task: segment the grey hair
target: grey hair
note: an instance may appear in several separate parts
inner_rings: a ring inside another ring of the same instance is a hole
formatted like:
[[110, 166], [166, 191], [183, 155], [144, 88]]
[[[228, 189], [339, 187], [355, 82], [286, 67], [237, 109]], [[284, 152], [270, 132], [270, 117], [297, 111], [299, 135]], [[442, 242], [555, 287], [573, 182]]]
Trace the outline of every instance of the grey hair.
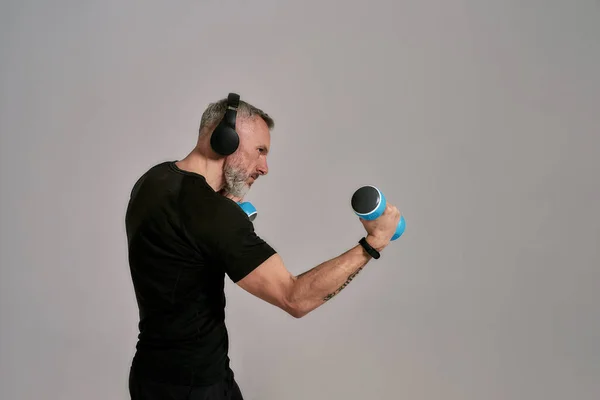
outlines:
[[[201, 119], [199, 130], [200, 134], [206, 133], [210, 129], [214, 128], [221, 120], [225, 115], [227, 104], [227, 97], [216, 102], [210, 103], [203, 113]], [[262, 110], [242, 100], [240, 100], [237, 114], [238, 118], [241, 117], [250, 118], [248, 117], [258, 116], [264, 120], [271, 131], [274, 127], [274, 119]]]

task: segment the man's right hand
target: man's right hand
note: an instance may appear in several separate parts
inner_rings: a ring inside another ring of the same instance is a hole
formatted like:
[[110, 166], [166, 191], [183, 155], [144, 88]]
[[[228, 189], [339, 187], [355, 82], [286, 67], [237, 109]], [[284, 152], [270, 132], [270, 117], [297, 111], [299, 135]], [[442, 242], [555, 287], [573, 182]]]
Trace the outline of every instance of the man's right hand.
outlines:
[[383, 250], [390, 242], [395, 232], [401, 216], [400, 211], [394, 206], [388, 203], [383, 213], [377, 219], [369, 221], [359, 218], [364, 227], [367, 232], [367, 241], [371, 246], [379, 251]]

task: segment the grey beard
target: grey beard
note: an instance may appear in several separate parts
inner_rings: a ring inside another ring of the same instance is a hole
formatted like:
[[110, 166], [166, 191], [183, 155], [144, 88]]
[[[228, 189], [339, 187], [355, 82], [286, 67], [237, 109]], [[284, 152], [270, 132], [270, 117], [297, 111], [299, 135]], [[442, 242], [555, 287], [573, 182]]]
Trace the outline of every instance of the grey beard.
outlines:
[[229, 167], [224, 169], [224, 177], [225, 183], [223, 189], [223, 191], [230, 194], [235, 197], [243, 198], [247, 193], [249, 189], [247, 182], [248, 177], [244, 174], [234, 168]]

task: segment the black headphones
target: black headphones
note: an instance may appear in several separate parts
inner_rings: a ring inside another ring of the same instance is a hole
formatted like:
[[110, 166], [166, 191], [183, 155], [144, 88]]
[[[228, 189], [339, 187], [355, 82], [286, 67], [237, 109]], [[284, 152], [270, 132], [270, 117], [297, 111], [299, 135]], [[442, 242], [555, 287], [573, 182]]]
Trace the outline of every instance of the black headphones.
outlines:
[[214, 130], [211, 136], [210, 143], [213, 150], [220, 155], [227, 156], [235, 152], [239, 145], [239, 137], [235, 129], [236, 118], [241, 96], [235, 93], [229, 93], [227, 100], [227, 106], [225, 114], [223, 118]]

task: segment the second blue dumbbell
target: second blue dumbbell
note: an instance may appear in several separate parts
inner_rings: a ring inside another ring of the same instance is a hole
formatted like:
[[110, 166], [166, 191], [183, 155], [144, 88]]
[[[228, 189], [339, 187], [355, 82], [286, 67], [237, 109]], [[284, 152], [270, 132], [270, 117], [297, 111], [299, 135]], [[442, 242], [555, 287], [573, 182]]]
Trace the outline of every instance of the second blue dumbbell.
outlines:
[[[351, 205], [356, 215], [365, 220], [374, 220], [381, 216], [385, 210], [387, 205], [385, 196], [379, 189], [373, 186], [368, 185], [360, 188], [355, 191], [351, 199]], [[397, 239], [404, 233], [406, 226], [405, 218], [402, 215], [395, 232], [391, 239], [392, 241]]]
[[238, 204], [247, 215], [249, 217], [250, 221], [254, 221], [257, 216], [257, 211], [255, 207], [249, 202], [238, 202]]

